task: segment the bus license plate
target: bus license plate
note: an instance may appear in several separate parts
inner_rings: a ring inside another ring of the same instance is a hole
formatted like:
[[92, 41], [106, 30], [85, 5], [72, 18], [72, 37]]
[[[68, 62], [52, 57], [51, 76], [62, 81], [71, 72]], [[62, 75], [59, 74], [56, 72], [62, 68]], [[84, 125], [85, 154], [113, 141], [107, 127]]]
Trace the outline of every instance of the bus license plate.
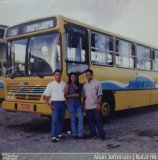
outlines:
[[32, 107], [28, 104], [21, 104], [19, 107], [19, 109], [26, 110], [30, 110], [31, 108]]

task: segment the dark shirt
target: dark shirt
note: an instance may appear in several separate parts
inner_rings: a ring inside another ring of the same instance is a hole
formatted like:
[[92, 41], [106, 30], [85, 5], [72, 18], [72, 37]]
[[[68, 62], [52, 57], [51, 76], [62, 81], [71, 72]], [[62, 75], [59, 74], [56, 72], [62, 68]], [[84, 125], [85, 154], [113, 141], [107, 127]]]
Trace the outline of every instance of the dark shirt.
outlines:
[[68, 84], [69, 86], [68, 95], [75, 94], [76, 93], [80, 95], [80, 97], [73, 97], [67, 98], [67, 100], [68, 104], [73, 105], [77, 104], [81, 104], [81, 97], [82, 89], [82, 85], [80, 84], [77, 85], [77, 89], [74, 88], [72, 84], [73, 83]]

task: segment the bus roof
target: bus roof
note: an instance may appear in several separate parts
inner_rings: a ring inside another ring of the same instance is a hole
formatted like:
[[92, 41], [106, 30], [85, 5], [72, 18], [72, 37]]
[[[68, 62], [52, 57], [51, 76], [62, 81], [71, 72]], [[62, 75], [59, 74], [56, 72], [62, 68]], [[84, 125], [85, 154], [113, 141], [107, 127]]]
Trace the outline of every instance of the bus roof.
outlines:
[[44, 18], [32, 19], [32, 20], [17, 24], [7, 28], [5, 34], [6, 37], [6, 33], [8, 29], [16, 27], [24, 24], [33, 22], [47, 19], [52, 19], [50, 18], [57, 17], [55, 18], [60, 19], [68, 23], [70, 23], [85, 27], [91, 30], [102, 33], [112, 36], [114, 36], [114, 37], [129, 41], [134, 43], [149, 47], [153, 49], [158, 49], [158, 47], [150, 45], [150, 44], [143, 42], [141, 42], [137, 40], [135, 40], [131, 38], [129, 38], [125, 36], [117, 34], [113, 32], [107, 31], [107, 30], [92, 26], [76, 20], [66, 17], [62, 15], [55, 15], [57, 16], [42, 17]]

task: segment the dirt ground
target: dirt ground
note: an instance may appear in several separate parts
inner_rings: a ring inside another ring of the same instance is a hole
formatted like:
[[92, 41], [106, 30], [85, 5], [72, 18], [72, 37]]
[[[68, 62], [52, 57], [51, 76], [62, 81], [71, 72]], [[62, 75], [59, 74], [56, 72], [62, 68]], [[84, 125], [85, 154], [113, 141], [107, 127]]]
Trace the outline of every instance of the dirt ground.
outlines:
[[[139, 152], [143, 153], [152, 152], [158, 152], [158, 107], [151, 107], [147, 109], [141, 109], [136, 111], [132, 111], [117, 113], [116, 116], [109, 121], [105, 123], [105, 127], [107, 138], [104, 142], [99, 139], [93, 139], [75, 140], [70, 137], [72, 136], [64, 132], [66, 139], [59, 142], [55, 144], [50, 142], [50, 121], [46, 118], [39, 115], [28, 113], [21, 113], [19, 112], [15, 113], [11, 112], [7, 112], [0, 108], [0, 152], [5, 152], [18, 153], [22, 152], [24, 153], [33, 152], [40, 153], [38, 152], [47, 153], [56, 153], [60, 152], [65, 153], [92, 153], [99, 152], [122, 153]], [[87, 127], [85, 123], [85, 133], [87, 133]]]

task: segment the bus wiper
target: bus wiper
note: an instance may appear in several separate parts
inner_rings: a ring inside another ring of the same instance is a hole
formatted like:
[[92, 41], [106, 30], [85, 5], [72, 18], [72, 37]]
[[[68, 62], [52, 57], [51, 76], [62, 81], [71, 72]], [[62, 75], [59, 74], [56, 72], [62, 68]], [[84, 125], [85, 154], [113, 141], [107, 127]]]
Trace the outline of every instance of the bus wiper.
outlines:
[[[6, 72], [10, 71], [12, 69], [18, 67], [18, 65], [14, 66], [7, 68]], [[11, 76], [11, 78], [15, 76], [12, 76], [16, 73], [14, 72]]]
[[11, 79], [14, 79], [17, 74], [20, 73], [21, 77], [23, 76], [22, 72], [19, 70], [15, 71], [11, 76]]
[[15, 69], [18, 65], [17, 66], [13, 66], [7, 69], [6, 71], [8, 71], [15, 67]]
[[19, 65], [15, 66], [15, 68], [17, 68], [15, 72], [11, 75], [11, 79], [14, 79], [16, 75], [16, 74], [20, 74], [21, 77], [24, 75], [21, 70], [23, 66], [23, 64], [19, 69]]

